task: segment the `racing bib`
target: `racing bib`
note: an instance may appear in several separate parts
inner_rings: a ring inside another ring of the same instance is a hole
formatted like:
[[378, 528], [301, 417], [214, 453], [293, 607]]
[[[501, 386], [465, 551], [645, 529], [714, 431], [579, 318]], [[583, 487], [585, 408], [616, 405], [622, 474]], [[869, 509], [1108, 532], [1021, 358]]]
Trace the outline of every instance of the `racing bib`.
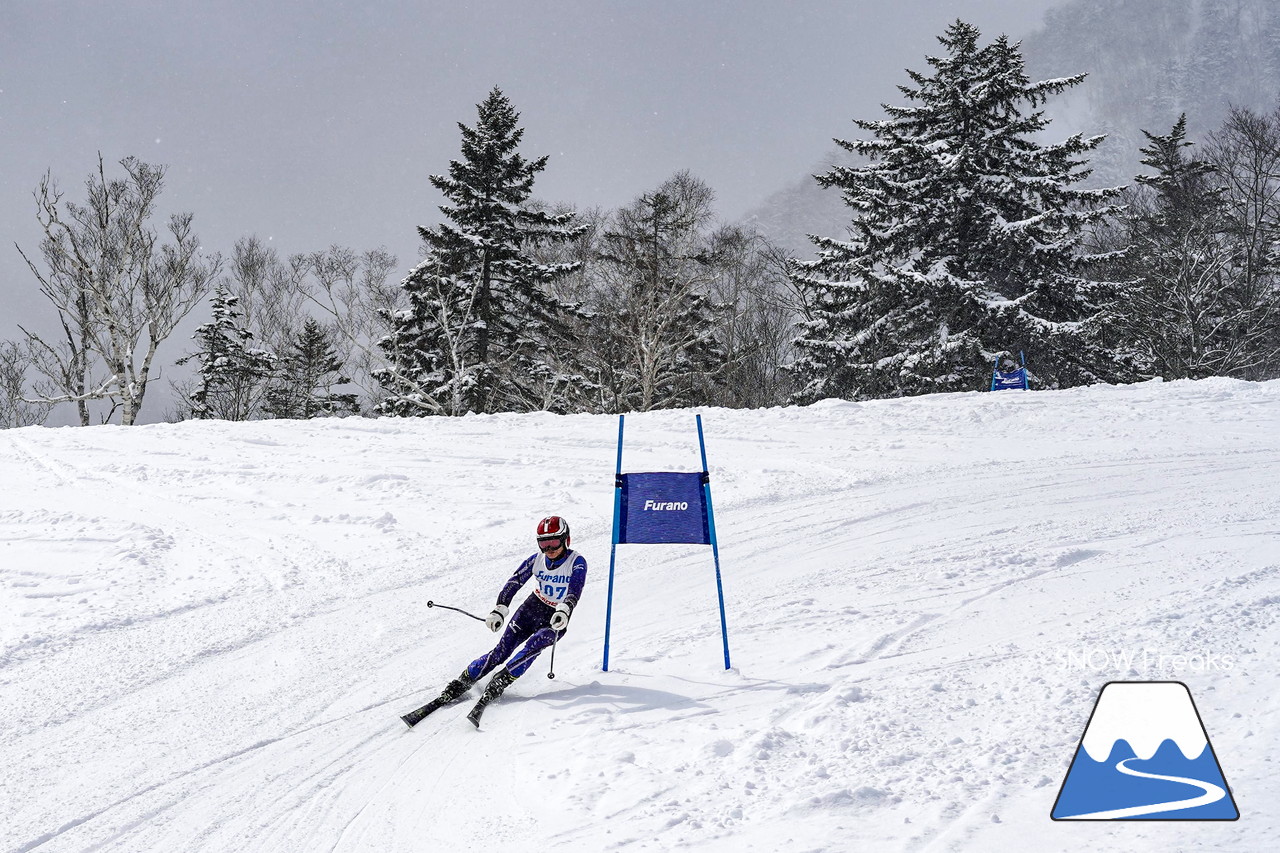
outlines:
[[554, 606], [563, 601], [569, 590], [569, 586], [572, 575], [572, 567], [577, 555], [575, 551], [568, 551], [565, 559], [556, 570], [548, 567], [546, 557], [540, 554], [535, 559], [534, 579], [536, 584], [535, 593], [544, 603]]

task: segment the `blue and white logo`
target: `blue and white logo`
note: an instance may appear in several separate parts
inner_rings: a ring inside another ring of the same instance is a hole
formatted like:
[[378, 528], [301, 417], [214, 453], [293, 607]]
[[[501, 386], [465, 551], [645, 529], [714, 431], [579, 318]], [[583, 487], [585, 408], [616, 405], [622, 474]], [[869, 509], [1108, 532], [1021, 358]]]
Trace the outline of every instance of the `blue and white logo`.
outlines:
[[619, 474], [620, 500], [617, 519], [617, 540], [619, 544], [655, 544], [678, 543], [711, 544], [704, 474], [700, 472], [642, 472]]
[[1182, 682], [1109, 682], [1102, 689], [1052, 811], [1053, 820], [1236, 820], [1240, 815], [1188, 689]]

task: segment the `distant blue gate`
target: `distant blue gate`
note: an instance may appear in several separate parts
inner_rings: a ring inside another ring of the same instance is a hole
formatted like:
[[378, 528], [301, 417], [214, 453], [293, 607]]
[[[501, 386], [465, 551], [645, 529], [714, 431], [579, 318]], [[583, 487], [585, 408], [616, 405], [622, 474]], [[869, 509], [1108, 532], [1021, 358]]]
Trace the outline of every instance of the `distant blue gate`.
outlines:
[[993, 370], [992, 382], [990, 390], [994, 391], [1014, 389], [1029, 390], [1028, 374], [1023, 353], [1019, 351], [1021, 367], [1012, 371], [1000, 371], [999, 366], [1000, 358], [997, 358]]

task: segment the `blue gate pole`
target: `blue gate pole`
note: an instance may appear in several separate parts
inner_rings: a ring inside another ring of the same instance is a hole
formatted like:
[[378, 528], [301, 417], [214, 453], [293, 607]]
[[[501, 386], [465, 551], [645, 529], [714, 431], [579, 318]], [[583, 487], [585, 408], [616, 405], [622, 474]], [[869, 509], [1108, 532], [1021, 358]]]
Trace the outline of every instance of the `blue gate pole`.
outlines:
[[619, 538], [619, 534], [622, 496], [621, 491], [621, 467], [623, 443], [624, 416], [619, 414], [617, 460], [615, 478], [615, 494], [611, 550], [606, 612], [606, 620], [602, 669], [607, 672], [609, 668], [609, 643], [611, 623], [611, 613], [616, 557], [616, 550]]
[[727, 638], [727, 627], [719, 557], [709, 481], [709, 472], [700, 413], [696, 418], [704, 481], [703, 479], [704, 500], [707, 510], [708, 533], [713, 550], [713, 554], [722, 633], [725, 669], [731, 669], [730, 656]]
[[1027, 375], [1024, 351], [1020, 351], [1020, 358], [1023, 371], [1023, 390], [1029, 390], [1029, 380]]
[[993, 368], [993, 372], [990, 391], [996, 390], [997, 379], [999, 368], [999, 358], [997, 355]]

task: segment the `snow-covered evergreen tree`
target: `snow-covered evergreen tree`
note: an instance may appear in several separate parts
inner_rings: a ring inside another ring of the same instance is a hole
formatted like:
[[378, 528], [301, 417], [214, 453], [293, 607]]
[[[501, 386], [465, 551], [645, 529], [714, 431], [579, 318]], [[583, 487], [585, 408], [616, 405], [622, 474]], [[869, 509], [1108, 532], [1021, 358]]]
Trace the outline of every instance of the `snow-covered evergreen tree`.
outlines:
[[316, 417], [359, 413], [358, 395], [352, 392], [340, 393], [335, 388], [351, 383], [351, 379], [343, 374], [344, 367], [337, 354], [330, 335], [315, 319], [308, 318], [280, 356], [273, 387], [267, 393], [266, 412], [278, 418], [307, 419]]
[[1036, 384], [1053, 387], [1081, 384], [1109, 374], [1110, 358], [1091, 340], [1090, 327], [1098, 312], [1093, 284], [1082, 274], [1091, 258], [1080, 246], [1084, 230], [1112, 210], [1108, 202], [1117, 189], [1086, 190], [1075, 187], [1088, 173], [1084, 158], [1102, 139], [1073, 136], [1056, 145], [1040, 145], [1035, 138], [1049, 124], [1040, 108], [1048, 98], [1081, 82], [1083, 75], [1032, 83], [1025, 73], [1019, 47], [1002, 36], [983, 47], [977, 28], [957, 19], [939, 39], [945, 55], [927, 58], [931, 74], [908, 71], [912, 83], [899, 87], [909, 104], [885, 107], [888, 119], [854, 122], [874, 138], [837, 143], [870, 162], [836, 167], [817, 178], [822, 185], [838, 187], [854, 213], [848, 240], [814, 237], [818, 259], [796, 265], [796, 283], [806, 294], [812, 310], [796, 343], [802, 353], [794, 365], [804, 401], [830, 396], [862, 398], [980, 389], [988, 382], [992, 360], [1000, 354], [1025, 350]]
[[241, 421], [254, 417], [259, 388], [272, 376], [276, 362], [276, 356], [269, 351], [249, 347], [254, 335], [242, 325], [237, 296], [230, 294], [225, 285], [218, 285], [211, 299], [212, 321], [198, 327], [192, 337], [200, 345], [197, 351], [179, 360], [179, 365], [194, 360], [199, 364], [197, 385], [189, 395], [189, 404], [194, 417]]
[[529, 409], [546, 398], [545, 387], [563, 380], [545, 355], [551, 347], [564, 346], [564, 317], [577, 309], [553, 296], [547, 286], [573, 269], [573, 264], [541, 265], [530, 258], [529, 247], [540, 242], [570, 240], [577, 232], [571, 215], [557, 215], [529, 202], [535, 176], [546, 168], [547, 156], [528, 161], [516, 151], [523, 134], [518, 115], [505, 95], [496, 86], [478, 107], [478, 119], [473, 128], [460, 123], [463, 157], [450, 163], [449, 174], [429, 179], [448, 201], [440, 209], [446, 220], [435, 227], [418, 229], [427, 255], [402, 283], [411, 304], [395, 316], [395, 329], [381, 344], [390, 365], [377, 376], [389, 393], [381, 411], [399, 416]]

